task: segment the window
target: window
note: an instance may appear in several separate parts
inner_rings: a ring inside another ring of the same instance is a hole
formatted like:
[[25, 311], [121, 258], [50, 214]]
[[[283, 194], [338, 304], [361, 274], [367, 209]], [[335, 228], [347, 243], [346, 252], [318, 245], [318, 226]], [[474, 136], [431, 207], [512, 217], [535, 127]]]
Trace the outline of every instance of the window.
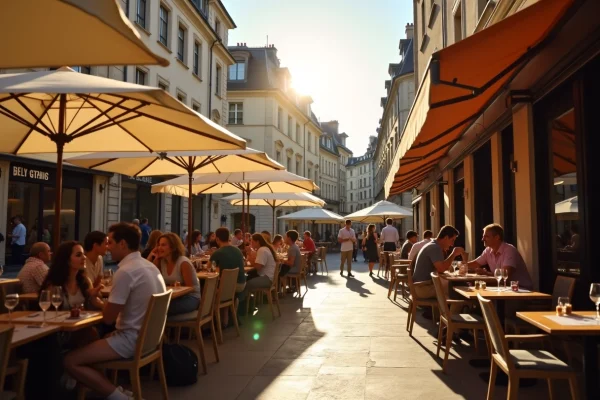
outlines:
[[308, 136], [308, 151], [312, 151], [312, 135], [309, 131]]
[[209, 0], [191, 0], [192, 4], [205, 15], [208, 15], [208, 4]]
[[181, 103], [186, 104], [186, 95], [178, 91], [177, 94], [177, 98]]
[[350, 193], [350, 201], [353, 201], [353, 193]]
[[317, 143], [318, 139], [316, 135], [314, 138], [314, 143], [315, 151], [318, 151], [318, 147]]
[[200, 104], [193, 101], [192, 102], [192, 109], [196, 112], [201, 113], [201, 106]]
[[201, 44], [197, 41], [194, 42], [193, 51], [193, 72], [196, 76], [200, 77], [200, 72], [201, 50]]
[[300, 139], [301, 135], [300, 132], [300, 128], [299, 124], [296, 124], [295, 138], [298, 143], [300, 143]]
[[215, 18], [215, 31], [218, 37], [221, 37], [221, 23], [219, 19]]
[[289, 156], [287, 159], [287, 170], [291, 172], [291, 159]]
[[352, 191], [353, 187], [353, 181], [351, 181], [350, 184], [350, 188]]
[[288, 121], [287, 132], [289, 137], [292, 138], [292, 129], [293, 125], [292, 118], [291, 116], [288, 116]]
[[308, 168], [308, 170], [306, 176], [309, 180], [310, 179], [312, 175], [312, 171], [311, 168]]
[[168, 47], [168, 31], [169, 11], [161, 4], [159, 12], [159, 40], [164, 46]]
[[178, 29], [177, 48], [177, 57], [179, 61], [184, 62], [185, 62], [185, 55], [186, 33], [186, 29], [182, 26], [180, 25]]
[[281, 163], [281, 153], [280, 151], [276, 151], [276, 161], [280, 163]]
[[137, 0], [137, 5], [136, 22], [139, 26], [145, 29], [146, 29], [146, 0]]
[[229, 80], [232, 81], [243, 81], [245, 78], [245, 61], [243, 60], [236, 60], [236, 63], [230, 66], [229, 67]]
[[76, 66], [71, 68], [73, 69], [73, 70], [80, 73], [90, 75], [91, 73], [91, 67], [89, 66]]
[[160, 79], [159, 78], [158, 85], [159, 88], [168, 92], [169, 91], [169, 87], [168, 83]]
[[460, 3], [455, 12], [453, 20], [454, 24], [454, 41], [455, 43], [461, 40], [462, 40], [463, 36], [462, 23], [462, 12]]
[[283, 112], [281, 108], [279, 107], [278, 106], [277, 121], [277, 127], [281, 132], [282, 128], [282, 124]]
[[241, 103], [230, 103], [229, 106], [229, 124], [239, 125], [243, 124], [243, 104]]
[[299, 174], [301, 170], [300, 166], [300, 162], [298, 159], [296, 162], [296, 166], [295, 173], [298, 174]]
[[421, 0], [421, 33], [422, 37], [424, 37], [426, 33], [426, 22], [425, 12], [426, 14], [425, 5], [425, 0]]
[[221, 95], [221, 80], [222, 70], [221, 66], [217, 64], [216, 68], [215, 85], [216, 86], [215, 90], [215, 94], [219, 96]]
[[142, 85], [146, 85], [147, 83], [147, 73], [144, 71], [138, 68], [136, 68], [136, 81], [135, 79], [136, 84]]

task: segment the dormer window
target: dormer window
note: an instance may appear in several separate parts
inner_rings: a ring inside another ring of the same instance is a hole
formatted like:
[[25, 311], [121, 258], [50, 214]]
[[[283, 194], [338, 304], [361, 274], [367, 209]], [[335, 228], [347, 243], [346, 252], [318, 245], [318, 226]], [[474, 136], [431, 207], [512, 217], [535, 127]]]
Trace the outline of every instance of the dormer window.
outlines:
[[245, 80], [245, 73], [246, 67], [245, 60], [243, 59], [236, 59], [236, 63], [230, 66], [229, 67], [229, 80], [232, 81], [241, 81]]

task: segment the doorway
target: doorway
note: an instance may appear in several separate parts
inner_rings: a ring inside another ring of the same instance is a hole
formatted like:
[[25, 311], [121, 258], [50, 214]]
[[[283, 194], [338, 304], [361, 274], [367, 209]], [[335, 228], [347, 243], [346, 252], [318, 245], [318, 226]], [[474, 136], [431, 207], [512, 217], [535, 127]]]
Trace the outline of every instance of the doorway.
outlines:
[[461, 164], [454, 169], [454, 197], [453, 201], [454, 207], [454, 227], [459, 231], [459, 235], [455, 242], [455, 246], [464, 247], [465, 245], [465, 211], [464, 188], [464, 169], [463, 164]]
[[475, 245], [473, 257], [477, 254], [481, 254], [486, 247], [481, 239], [481, 237], [484, 227], [493, 222], [493, 201], [491, 154], [491, 142], [487, 141], [486, 143], [473, 153], [474, 169], [474, 197], [473, 195], [475, 210]]

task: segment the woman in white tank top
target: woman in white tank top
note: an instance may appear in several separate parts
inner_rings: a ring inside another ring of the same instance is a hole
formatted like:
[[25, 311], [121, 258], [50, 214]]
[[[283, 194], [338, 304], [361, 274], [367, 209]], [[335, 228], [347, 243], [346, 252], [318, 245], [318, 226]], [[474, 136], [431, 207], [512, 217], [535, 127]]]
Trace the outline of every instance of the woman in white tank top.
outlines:
[[194, 287], [192, 293], [172, 300], [169, 307], [168, 314], [169, 316], [187, 313], [197, 311], [200, 303], [200, 285], [195, 270], [190, 261], [185, 255], [185, 249], [179, 237], [173, 233], [169, 232], [164, 234], [159, 238], [157, 246], [149, 255], [148, 260], [154, 263], [159, 269], [164, 280], [167, 285], [174, 285], [177, 281], [183, 286]]

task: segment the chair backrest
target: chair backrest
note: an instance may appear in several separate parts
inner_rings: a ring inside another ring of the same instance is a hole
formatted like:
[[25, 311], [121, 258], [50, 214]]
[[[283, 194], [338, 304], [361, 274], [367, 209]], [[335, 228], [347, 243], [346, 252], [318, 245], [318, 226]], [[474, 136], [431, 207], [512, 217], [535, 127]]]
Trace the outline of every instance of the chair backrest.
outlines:
[[236, 286], [239, 273], [239, 269], [222, 269], [220, 275], [218, 292], [217, 297], [217, 304], [230, 301], [235, 297]]
[[494, 352], [500, 356], [510, 369], [512, 369], [512, 361], [509, 356], [508, 346], [503, 329], [493, 304], [490, 300], [484, 299], [478, 292], [477, 297], [481, 307], [488, 333]]
[[449, 319], [449, 315], [448, 308], [444, 291], [442, 286], [441, 279], [437, 273], [433, 272], [432, 271], [431, 276], [435, 289], [439, 307], [441, 315], [447, 320]]
[[280, 263], [277, 263], [275, 267], [272, 283], [271, 290], [275, 290], [277, 293], [278, 289], [278, 282], [280, 270]]
[[318, 251], [319, 255], [319, 259], [320, 257], [323, 261], [326, 257], [326, 247], [319, 247]]
[[153, 295], [150, 299], [140, 331], [139, 331], [135, 354], [135, 358], [138, 359], [149, 353], [157, 350], [161, 345], [163, 335], [167, 317], [167, 313], [172, 294], [172, 289], [163, 293]]
[[558, 303], [558, 297], [568, 297], [572, 302], [573, 298], [573, 294], [575, 286], [576, 279], [572, 277], [560, 276], [560, 275], [556, 278], [555, 282], [552, 295], [552, 308], [554, 309]]
[[409, 267], [407, 270], [407, 282], [409, 287], [409, 291], [411, 296], [413, 299], [417, 299], [416, 293], [414, 288], [413, 273], [411, 269]]
[[307, 264], [307, 255], [305, 254], [301, 254], [301, 262], [300, 271], [299, 271], [301, 274], [305, 273]]
[[0, 329], [0, 396], [4, 387], [5, 378], [11, 351], [10, 350], [12, 339], [14, 327], [10, 326], [5, 326]]
[[212, 315], [214, 308], [215, 301], [217, 288], [218, 276], [210, 277], [204, 280], [204, 285], [200, 303], [197, 318], [198, 323], [203, 319], [207, 317]]

